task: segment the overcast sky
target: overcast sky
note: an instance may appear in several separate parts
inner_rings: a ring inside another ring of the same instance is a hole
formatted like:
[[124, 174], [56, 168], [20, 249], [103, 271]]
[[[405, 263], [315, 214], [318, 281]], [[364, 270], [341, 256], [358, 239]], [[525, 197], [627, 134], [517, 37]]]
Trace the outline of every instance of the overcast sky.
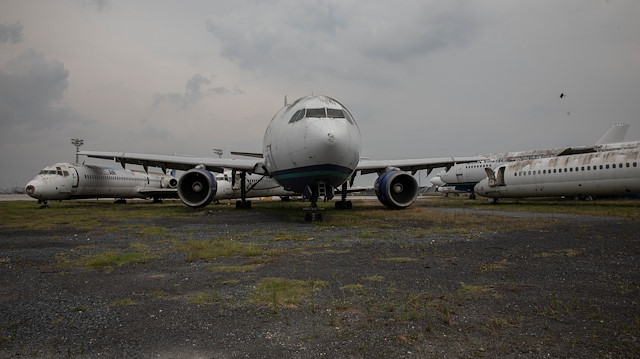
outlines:
[[42, 168], [55, 162], [75, 161], [71, 138], [85, 139], [84, 149], [95, 150], [214, 156], [212, 149], [260, 152], [265, 127], [283, 103], [285, 94], [291, 100], [310, 94], [324, 94], [338, 99], [353, 113], [363, 136], [363, 156], [379, 159], [481, 154], [542, 148], [592, 144], [615, 122], [631, 123], [627, 140], [640, 140], [640, 6], [639, 0], [407, 1], [156, 1], [76, 0], [45, 1], [3, 0], [0, 5], [0, 187], [22, 186]]

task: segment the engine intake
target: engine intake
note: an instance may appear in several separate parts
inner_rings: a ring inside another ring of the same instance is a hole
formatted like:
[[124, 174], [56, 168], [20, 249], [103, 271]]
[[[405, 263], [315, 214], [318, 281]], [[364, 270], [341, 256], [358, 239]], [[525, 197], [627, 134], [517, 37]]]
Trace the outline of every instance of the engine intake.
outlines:
[[178, 194], [183, 203], [188, 206], [195, 208], [198, 208], [206, 206], [211, 203], [217, 191], [217, 183], [213, 174], [205, 169], [196, 168], [188, 171], [181, 176], [178, 182]]
[[375, 191], [379, 201], [387, 207], [393, 209], [402, 209], [407, 207], [413, 203], [417, 197], [418, 191], [418, 184], [415, 178], [407, 172], [398, 170], [395, 170], [384, 173], [376, 179], [374, 186]]

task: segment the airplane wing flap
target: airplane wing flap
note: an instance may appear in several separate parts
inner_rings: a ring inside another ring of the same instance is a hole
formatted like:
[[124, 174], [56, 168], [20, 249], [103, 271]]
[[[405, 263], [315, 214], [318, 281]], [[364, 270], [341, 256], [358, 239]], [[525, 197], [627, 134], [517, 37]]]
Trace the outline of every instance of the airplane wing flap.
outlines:
[[254, 160], [230, 159], [185, 156], [181, 155], [164, 155], [114, 152], [92, 151], [80, 151], [78, 155], [85, 155], [89, 157], [114, 160], [120, 163], [123, 167], [127, 164], [141, 165], [146, 169], [149, 167], [157, 167], [165, 170], [167, 169], [188, 170], [199, 165], [204, 165], [207, 170], [214, 172], [221, 173], [226, 169], [232, 169], [244, 171], [251, 173], [257, 168], [262, 168], [262, 162]]

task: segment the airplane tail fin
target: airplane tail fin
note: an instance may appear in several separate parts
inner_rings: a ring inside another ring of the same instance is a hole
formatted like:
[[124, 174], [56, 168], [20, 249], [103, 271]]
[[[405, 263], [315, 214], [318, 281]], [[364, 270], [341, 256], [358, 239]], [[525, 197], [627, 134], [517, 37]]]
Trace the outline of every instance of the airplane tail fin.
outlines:
[[596, 145], [615, 143], [623, 142], [627, 131], [629, 126], [629, 123], [619, 123], [613, 125], [596, 143]]

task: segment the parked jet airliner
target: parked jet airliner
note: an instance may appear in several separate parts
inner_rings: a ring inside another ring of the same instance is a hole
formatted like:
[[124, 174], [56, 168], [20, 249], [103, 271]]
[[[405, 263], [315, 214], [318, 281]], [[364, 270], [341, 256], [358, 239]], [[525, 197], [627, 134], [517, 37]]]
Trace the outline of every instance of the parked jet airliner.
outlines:
[[640, 144], [639, 142], [623, 142], [629, 126], [627, 123], [619, 123], [613, 125], [594, 145], [590, 146], [569, 147], [526, 151], [511, 152], [486, 155], [489, 159], [473, 163], [457, 164], [439, 173], [438, 177], [444, 184], [439, 186], [439, 191], [445, 193], [455, 193], [470, 192], [470, 198], [474, 200], [475, 196], [473, 189], [476, 184], [486, 177], [485, 168], [494, 169], [506, 162], [521, 160], [541, 158], [569, 154], [575, 154], [596, 151], [616, 149], [635, 148]]
[[[90, 198], [116, 198], [120, 199], [129, 198], [178, 198], [177, 180], [173, 176], [137, 171], [80, 164], [58, 163], [45, 168], [33, 179], [27, 183], [25, 190], [28, 195], [46, 204], [49, 200], [64, 200]], [[277, 196], [286, 197], [296, 194], [285, 190], [271, 178], [260, 175], [248, 175], [245, 179], [248, 197], [262, 197]], [[231, 178], [231, 170], [215, 176], [217, 189], [214, 200], [235, 199], [240, 198], [239, 178], [234, 182]]]
[[25, 190], [28, 195], [46, 204], [51, 200], [61, 200], [91, 198], [152, 198], [156, 199], [171, 197], [176, 197], [177, 180], [171, 176], [162, 174], [79, 164], [58, 163], [42, 169], [37, 176], [27, 183]]
[[486, 168], [487, 178], [479, 182], [475, 187], [475, 192], [480, 195], [492, 198], [494, 202], [499, 198], [520, 197], [575, 196], [584, 197], [598, 195], [623, 195], [640, 193], [640, 149], [632, 149], [590, 153], [511, 162], [500, 166], [493, 170]]
[[[273, 117], [265, 132], [262, 153], [252, 155], [259, 159], [228, 159], [113, 152], [81, 151], [80, 155], [115, 160], [123, 165], [127, 163], [165, 168], [173, 168], [187, 171], [179, 180], [178, 189], [181, 200], [188, 206], [197, 207], [205, 206], [213, 200], [216, 191], [215, 178], [210, 171], [221, 173], [227, 168], [240, 173], [242, 178], [251, 173], [271, 176], [287, 190], [306, 196], [311, 202], [310, 211], [304, 216], [306, 220], [322, 220], [317, 208], [317, 199], [323, 195], [330, 199], [333, 195], [333, 188], [342, 188], [341, 200], [336, 203], [336, 208], [350, 208], [351, 203], [346, 200], [347, 184], [352, 181], [358, 171], [363, 174], [379, 173], [374, 185], [379, 201], [390, 208], [399, 209], [411, 205], [418, 195], [418, 184], [412, 174], [421, 169], [429, 169], [446, 166], [458, 162], [478, 161], [478, 157], [455, 158], [451, 157], [402, 160], [364, 160], [360, 158], [361, 140], [360, 130], [352, 114], [336, 100], [326, 96], [306, 96], [286, 105]], [[241, 180], [241, 199], [236, 207], [247, 207], [245, 182]]]

